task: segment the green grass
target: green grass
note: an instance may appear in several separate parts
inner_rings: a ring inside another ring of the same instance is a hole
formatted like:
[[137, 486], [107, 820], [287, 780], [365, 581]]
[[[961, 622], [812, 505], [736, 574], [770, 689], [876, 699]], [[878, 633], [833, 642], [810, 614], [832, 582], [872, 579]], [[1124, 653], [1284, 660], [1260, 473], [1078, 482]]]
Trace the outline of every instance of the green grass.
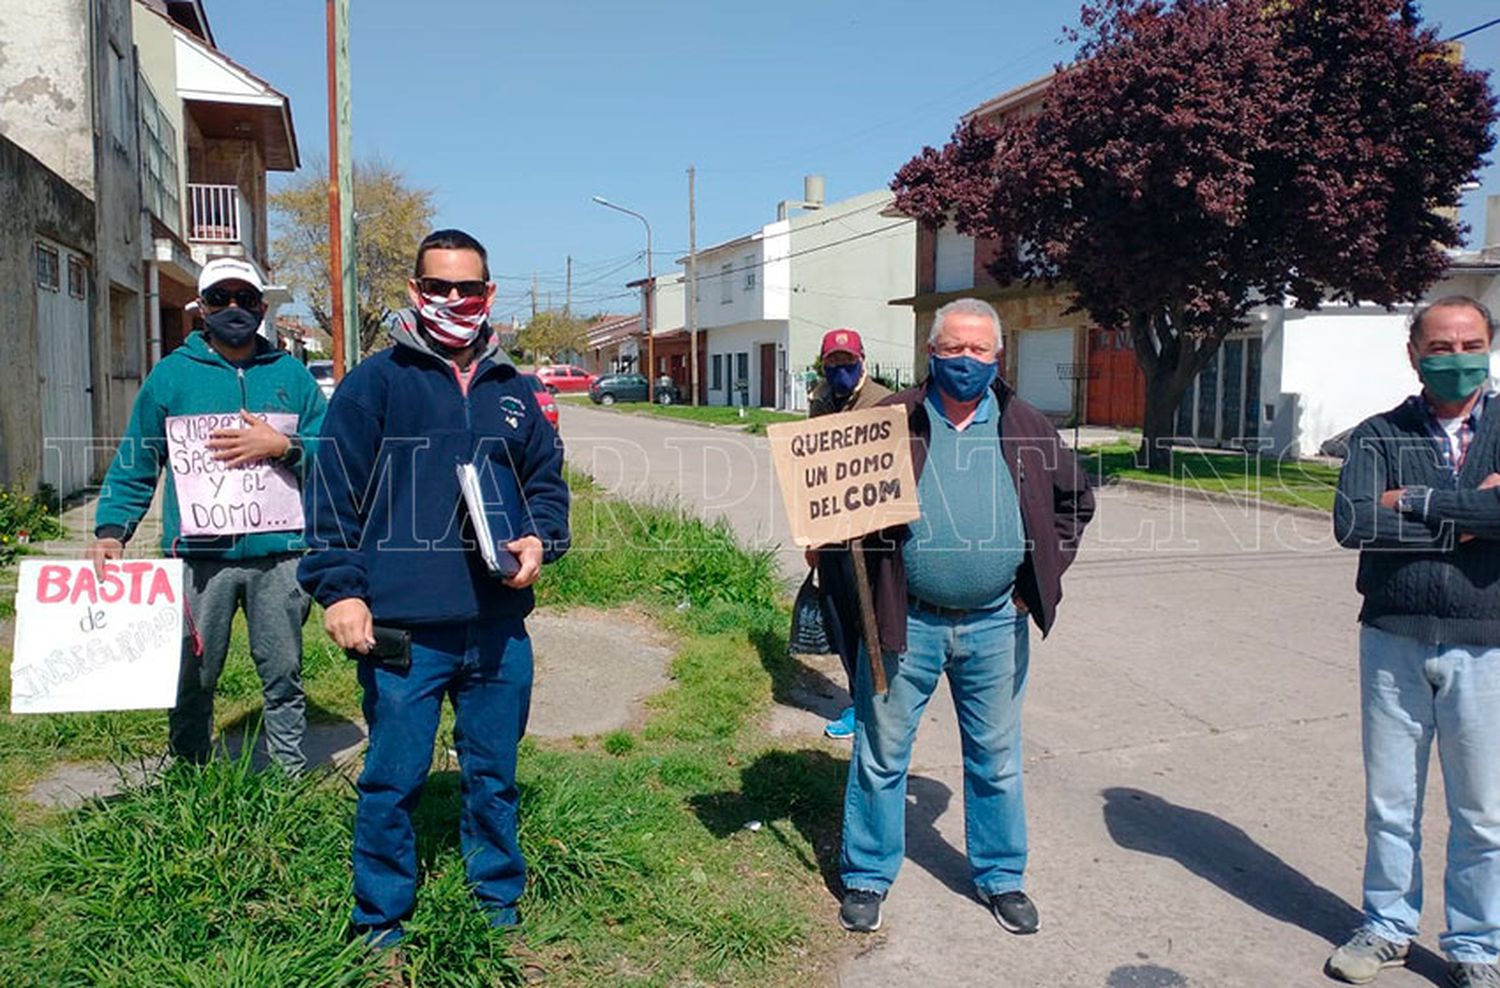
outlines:
[[1337, 468], [1320, 463], [1262, 458], [1247, 454], [1173, 450], [1171, 470], [1152, 471], [1139, 464], [1138, 446], [1118, 443], [1080, 449], [1084, 464], [1096, 482], [1107, 482], [1109, 477], [1259, 499], [1274, 503], [1332, 512], [1339, 472]]
[[652, 415], [706, 424], [744, 426], [747, 433], [754, 434], [763, 434], [767, 425], [783, 422], [803, 421], [807, 417], [803, 414], [784, 412], [758, 408], [746, 408], [744, 417], [739, 416], [741, 409], [727, 406], [699, 406], [679, 405], [663, 406], [641, 406]]
[[[466, 887], [458, 841], [459, 785], [444, 726], [418, 819], [422, 884], [408, 951], [416, 984], [458, 986], [519, 983], [525, 962], [541, 964], [551, 985], [803, 984], [835, 939], [822, 886], [832, 873], [845, 760], [823, 750], [783, 751], [760, 728], [760, 714], [797, 673], [785, 650], [787, 613], [769, 556], [740, 550], [727, 531], [663, 509], [622, 504], [603, 497], [586, 479], [575, 478], [574, 550], [544, 575], [539, 595], [544, 607], [627, 605], [655, 616], [679, 642], [668, 690], [652, 698], [642, 728], [556, 744], [522, 743], [522, 838], [530, 868], [523, 957], [508, 936], [489, 930]], [[164, 744], [165, 717], [155, 713], [0, 718], [0, 979], [4, 985], [350, 985], [363, 983], [365, 959], [349, 942], [349, 863], [353, 789], [340, 775], [291, 781], [236, 760], [173, 770], [158, 780], [72, 812], [42, 811], [16, 799], [17, 791], [60, 760], [153, 757]], [[358, 698], [351, 665], [322, 635], [316, 614], [308, 624], [305, 682], [318, 717], [354, 716]], [[221, 688], [220, 727], [254, 722], [260, 692], [239, 629]]]

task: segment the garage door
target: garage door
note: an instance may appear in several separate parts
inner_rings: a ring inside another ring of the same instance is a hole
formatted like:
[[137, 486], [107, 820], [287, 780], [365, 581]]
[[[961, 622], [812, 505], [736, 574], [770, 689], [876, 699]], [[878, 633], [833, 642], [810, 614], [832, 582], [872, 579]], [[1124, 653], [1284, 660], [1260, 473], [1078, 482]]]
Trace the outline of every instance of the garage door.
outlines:
[[41, 478], [65, 497], [88, 484], [89, 447], [92, 434], [91, 359], [88, 287], [85, 258], [51, 241], [39, 240], [35, 245], [38, 357], [42, 397], [41, 418], [44, 443]]
[[1074, 329], [1065, 329], [1021, 331], [1017, 336], [1018, 359], [1017, 364], [1017, 393], [1025, 400], [1046, 413], [1066, 416], [1071, 411], [1073, 382], [1060, 378], [1058, 365], [1074, 363]]

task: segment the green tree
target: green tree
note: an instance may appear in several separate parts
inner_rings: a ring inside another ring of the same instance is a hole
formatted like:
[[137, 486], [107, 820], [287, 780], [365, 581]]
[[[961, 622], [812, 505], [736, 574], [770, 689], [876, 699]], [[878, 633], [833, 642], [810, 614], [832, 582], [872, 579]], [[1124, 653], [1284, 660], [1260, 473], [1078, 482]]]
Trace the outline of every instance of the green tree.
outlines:
[[[354, 172], [356, 288], [360, 353], [367, 354], [382, 346], [382, 329], [392, 312], [408, 304], [406, 288], [417, 243], [429, 232], [435, 210], [432, 191], [411, 186], [401, 171], [378, 159], [356, 162]], [[331, 289], [326, 162], [316, 161], [270, 196], [274, 238], [272, 248], [278, 263], [278, 274], [310, 310], [319, 327], [331, 332]]]
[[517, 334], [517, 346], [536, 355], [544, 355], [553, 360], [570, 352], [577, 353], [585, 350], [588, 324], [571, 316], [568, 312], [561, 310], [545, 310], [537, 313]]

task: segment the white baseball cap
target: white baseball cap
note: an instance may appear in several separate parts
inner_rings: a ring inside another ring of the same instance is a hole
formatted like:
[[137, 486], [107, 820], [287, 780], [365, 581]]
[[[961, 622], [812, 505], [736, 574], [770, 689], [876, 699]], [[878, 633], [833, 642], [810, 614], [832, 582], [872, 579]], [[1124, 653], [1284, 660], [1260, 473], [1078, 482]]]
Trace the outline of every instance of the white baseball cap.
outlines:
[[198, 281], [198, 290], [200, 294], [209, 287], [226, 280], [239, 280], [247, 283], [259, 291], [264, 291], [264, 280], [258, 268], [253, 262], [237, 257], [219, 257], [210, 260], [203, 266]]

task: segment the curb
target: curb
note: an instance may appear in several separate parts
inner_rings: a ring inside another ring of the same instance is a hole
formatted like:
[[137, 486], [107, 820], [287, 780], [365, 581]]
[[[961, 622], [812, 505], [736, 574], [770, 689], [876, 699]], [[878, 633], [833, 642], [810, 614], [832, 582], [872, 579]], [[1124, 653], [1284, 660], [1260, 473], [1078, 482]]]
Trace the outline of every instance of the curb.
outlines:
[[1318, 509], [1285, 505], [1255, 497], [1243, 497], [1228, 493], [1191, 488], [1173, 484], [1160, 484], [1128, 479], [1106, 480], [1101, 488], [1121, 488], [1129, 491], [1148, 494], [1163, 498], [1172, 498], [1179, 495], [1185, 499], [1194, 498], [1233, 504], [1238, 507], [1245, 507], [1252, 504], [1262, 509], [1330, 522], [1331, 513]]
[[606, 406], [590, 403], [586, 405], [579, 404], [589, 410], [649, 419], [714, 430], [731, 432], [756, 438], [764, 438], [764, 434], [752, 434], [748, 432], [748, 425], [710, 423], [631, 409], [622, 409], [617, 406]]

